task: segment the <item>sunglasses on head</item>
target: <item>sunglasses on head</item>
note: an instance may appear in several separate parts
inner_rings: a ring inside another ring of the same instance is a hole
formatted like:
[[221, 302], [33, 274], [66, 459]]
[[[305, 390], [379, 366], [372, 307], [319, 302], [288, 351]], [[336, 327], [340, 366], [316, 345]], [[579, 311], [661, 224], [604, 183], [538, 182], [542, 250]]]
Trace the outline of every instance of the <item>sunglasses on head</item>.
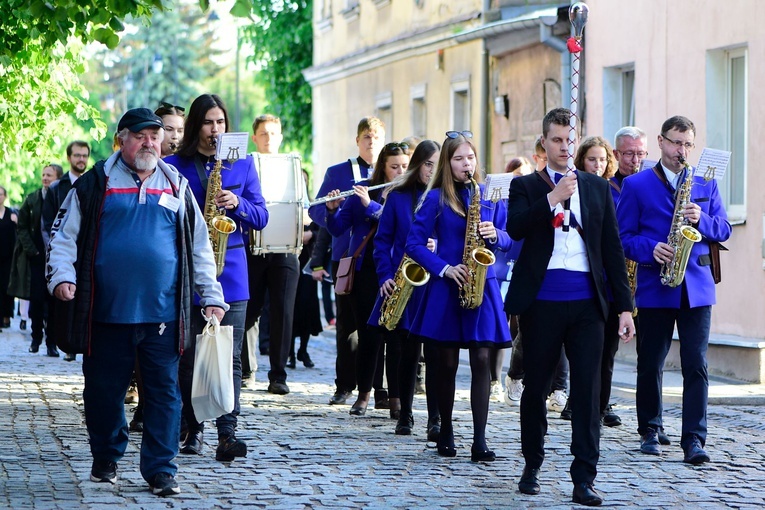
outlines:
[[470, 131], [446, 131], [446, 136], [451, 139], [455, 139], [459, 137], [459, 136], [463, 136], [465, 138], [472, 138], [474, 134]]
[[171, 109], [175, 108], [181, 112], [185, 112], [185, 108], [180, 106], [173, 105], [169, 103], [165, 102], [160, 102], [160, 105], [162, 108]]
[[405, 143], [392, 142], [385, 145], [384, 148], [387, 151], [392, 151], [398, 149], [402, 151], [404, 151], [408, 150], [409, 146], [409, 145]]

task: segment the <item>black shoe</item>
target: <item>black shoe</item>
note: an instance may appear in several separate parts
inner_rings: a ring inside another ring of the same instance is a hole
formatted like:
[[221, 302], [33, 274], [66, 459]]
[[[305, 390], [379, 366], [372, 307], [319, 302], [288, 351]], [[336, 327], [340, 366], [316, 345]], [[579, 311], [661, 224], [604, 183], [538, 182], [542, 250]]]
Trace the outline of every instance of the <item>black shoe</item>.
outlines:
[[346, 404], [347, 399], [352, 396], [352, 392], [338, 389], [329, 400], [329, 405], [342, 405]]
[[683, 462], [688, 464], [699, 465], [710, 461], [710, 458], [703, 448], [700, 439], [694, 435], [692, 440], [688, 446], [684, 450], [685, 453]]
[[273, 394], [280, 395], [285, 395], [290, 392], [289, 388], [285, 382], [277, 381], [272, 381], [269, 385], [267, 389], [268, 392]]
[[152, 493], [158, 496], [168, 496], [178, 494], [180, 493], [180, 489], [173, 475], [164, 472], [160, 472], [153, 477], [150, 482]]
[[296, 367], [296, 362], [294, 354], [290, 354], [290, 355], [286, 364], [286, 368], [295, 369]]
[[671, 442], [668, 436], [665, 432], [663, 428], [664, 427], [662, 427], [658, 429], [657, 434], [659, 442], [662, 445], [669, 445], [672, 443]]
[[641, 438], [640, 451], [645, 454], [653, 455], [657, 455], [657, 456], [661, 454], [661, 448], [658, 439], [656, 431], [652, 428], [648, 428], [645, 434]]
[[430, 418], [429, 417], [427, 425], [427, 441], [437, 443], [439, 439], [441, 427], [440, 426], [440, 417]]
[[90, 479], [94, 482], [108, 482], [114, 484], [117, 479], [117, 463], [112, 461], [104, 460], [94, 460], [92, 464]]
[[20, 319], [19, 329], [22, 330], [26, 330], [27, 328], [27, 321], [23, 319], [21, 321]]
[[437, 451], [439, 456], [451, 458], [456, 457], [456, 447], [455, 449], [453, 434], [439, 434], [439, 439], [437, 445]]
[[413, 415], [408, 413], [408, 416], [401, 414], [398, 419], [395, 429], [395, 435], [411, 435], [414, 424]]
[[622, 424], [620, 417], [613, 412], [612, 405], [609, 404], [603, 412], [601, 416], [601, 421], [604, 426], [612, 427], [619, 426]]
[[349, 412], [350, 415], [355, 416], [363, 416], [366, 414], [368, 403], [362, 402], [363, 403], [355, 402], [352, 406]]
[[374, 408], [377, 409], [390, 409], [390, 400], [387, 396], [379, 398], [375, 397], [375, 403]]
[[135, 419], [130, 420], [129, 427], [129, 431], [131, 432], [135, 432], [142, 433], [143, 431], [143, 421]]
[[63, 359], [66, 361], [70, 362], [72, 361], [76, 361], [76, 354], [68, 353], [66, 353]]
[[39, 351], [40, 344], [36, 343], [33, 342], [30, 346], [29, 348], [29, 352], [32, 353], [38, 353]]
[[560, 417], [562, 420], [571, 421], [572, 417], [572, 413], [569, 402], [570, 399], [568, 399], [563, 409], [560, 414]]
[[307, 368], [313, 368], [315, 365], [312, 361], [307, 351], [301, 351], [299, 350], [297, 354], [297, 360], [303, 362], [303, 365]]
[[180, 453], [192, 455], [202, 455], [203, 447], [204, 442], [202, 429], [197, 431], [189, 431], [186, 436], [180, 449]]
[[496, 460], [495, 452], [487, 449], [485, 450], [478, 450], [471, 448], [471, 462], [492, 462]]
[[52, 357], [59, 357], [60, 355], [58, 349], [54, 346], [51, 346], [47, 347], [47, 356]]
[[216, 460], [221, 461], [231, 461], [238, 457], [245, 457], [247, 454], [247, 446], [245, 442], [232, 435], [230, 436], [219, 436], [219, 444], [216, 451]]
[[530, 468], [524, 465], [524, 469], [518, 485], [519, 491], [524, 494], [531, 495], [538, 495], [541, 489], [539, 482], [539, 468]]
[[587, 506], [598, 506], [603, 503], [603, 499], [594, 488], [592, 484], [593, 483], [583, 482], [574, 485], [572, 500], [575, 503]]

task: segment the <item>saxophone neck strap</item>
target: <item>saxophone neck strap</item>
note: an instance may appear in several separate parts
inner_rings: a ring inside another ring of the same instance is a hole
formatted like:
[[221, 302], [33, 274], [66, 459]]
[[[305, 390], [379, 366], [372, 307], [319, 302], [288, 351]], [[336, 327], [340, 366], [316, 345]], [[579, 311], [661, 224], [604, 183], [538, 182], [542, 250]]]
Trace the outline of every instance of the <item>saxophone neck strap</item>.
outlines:
[[199, 155], [195, 155], [193, 159], [198, 176], [203, 189], [203, 191], [207, 192], [208, 183], [209, 179], [205, 171], [204, 165], [200, 159]]

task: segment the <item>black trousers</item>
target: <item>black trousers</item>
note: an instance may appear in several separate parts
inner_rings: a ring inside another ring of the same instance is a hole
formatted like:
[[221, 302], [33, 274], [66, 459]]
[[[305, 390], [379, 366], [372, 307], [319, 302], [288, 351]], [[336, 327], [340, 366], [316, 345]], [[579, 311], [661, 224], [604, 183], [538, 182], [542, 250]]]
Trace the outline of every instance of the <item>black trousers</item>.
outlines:
[[689, 308], [685, 295], [680, 309], [664, 308], [639, 308], [641, 341], [637, 367], [636, 401], [639, 433], [644, 434], [649, 427], [655, 430], [662, 426], [662, 374], [665, 360], [671, 344], [674, 328], [676, 323], [680, 341], [680, 352], [683, 380], [682, 427], [681, 446], [686, 447], [695, 435], [705, 444], [707, 432], [708, 375], [706, 358], [711, 318], [711, 306]]
[[605, 324], [604, 335], [604, 344], [601, 367], [601, 380], [600, 409], [602, 413], [609, 404], [613, 375], [613, 371], [615, 356], [618, 350], [620, 338], [618, 330], [619, 322], [619, 314], [615, 311], [612, 303], [610, 307], [609, 314]]
[[[350, 295], [335, 295], [336, 313], [336, 376], [335, 382], [337, 391], [343, 391], [352, 392], [357, 386], [356, 372], [356, 355], [358, 347], [358, 336], [354, 308], [354, 298]], [[338, 262], [333, 260], [332, 265], [333, 282], [336, 280]]]
[[521, 400], [521, 435], [522, 451], [528, 468], [540, 468], [544, 459], [544, 437], [547, 431], [546, 402], [563, 345], [570, 364], [570, 401], [572, 413], [572, 435], [571, 452], [574, 457], [570, 470], [571, 478], [574, 483], [593, 482], [596, 476], [599, 453], [600, 426], [599, 419], [600, 371], [603, 342], [604, 320], [595, 299], [559, 302], [536, 300], [526, 313], [520, 315], [520, 328], [523, 339], [525, 379], [525, 387]]
[[270, 382], [287, 382], [286, 365], [291, 347], [294, 308], [300, 271], [297, 255], [273, 253], [264, 255], [252, 255], [248, 253], [248, 272], [250, 299], [248, 303], [245, 324], [245, 331], [249, 330], [257, 321], [263, 308], [266, 290], [268, 290], [270, 307], [270, 342], [269, 353], [270, 369], [268, 375]]

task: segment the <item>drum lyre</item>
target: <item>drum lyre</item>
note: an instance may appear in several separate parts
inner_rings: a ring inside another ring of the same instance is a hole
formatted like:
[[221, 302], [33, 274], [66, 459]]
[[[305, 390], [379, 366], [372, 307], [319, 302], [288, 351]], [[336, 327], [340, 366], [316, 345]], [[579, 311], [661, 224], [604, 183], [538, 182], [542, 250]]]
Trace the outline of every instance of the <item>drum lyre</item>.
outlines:
[[260, 231], [250, 230], [250, 250], [253, 255], [272, 253], [288, 253], [299, 254], [302, 249], [303, 225], [303, 205], [306, 190], [302, 172], [300, 155], [294, 154], [278, 154], [274, 155], [254, 153], [255, 164], [260, 181], [262, 193], [269, 213], [269, 219], [266, 227]]

